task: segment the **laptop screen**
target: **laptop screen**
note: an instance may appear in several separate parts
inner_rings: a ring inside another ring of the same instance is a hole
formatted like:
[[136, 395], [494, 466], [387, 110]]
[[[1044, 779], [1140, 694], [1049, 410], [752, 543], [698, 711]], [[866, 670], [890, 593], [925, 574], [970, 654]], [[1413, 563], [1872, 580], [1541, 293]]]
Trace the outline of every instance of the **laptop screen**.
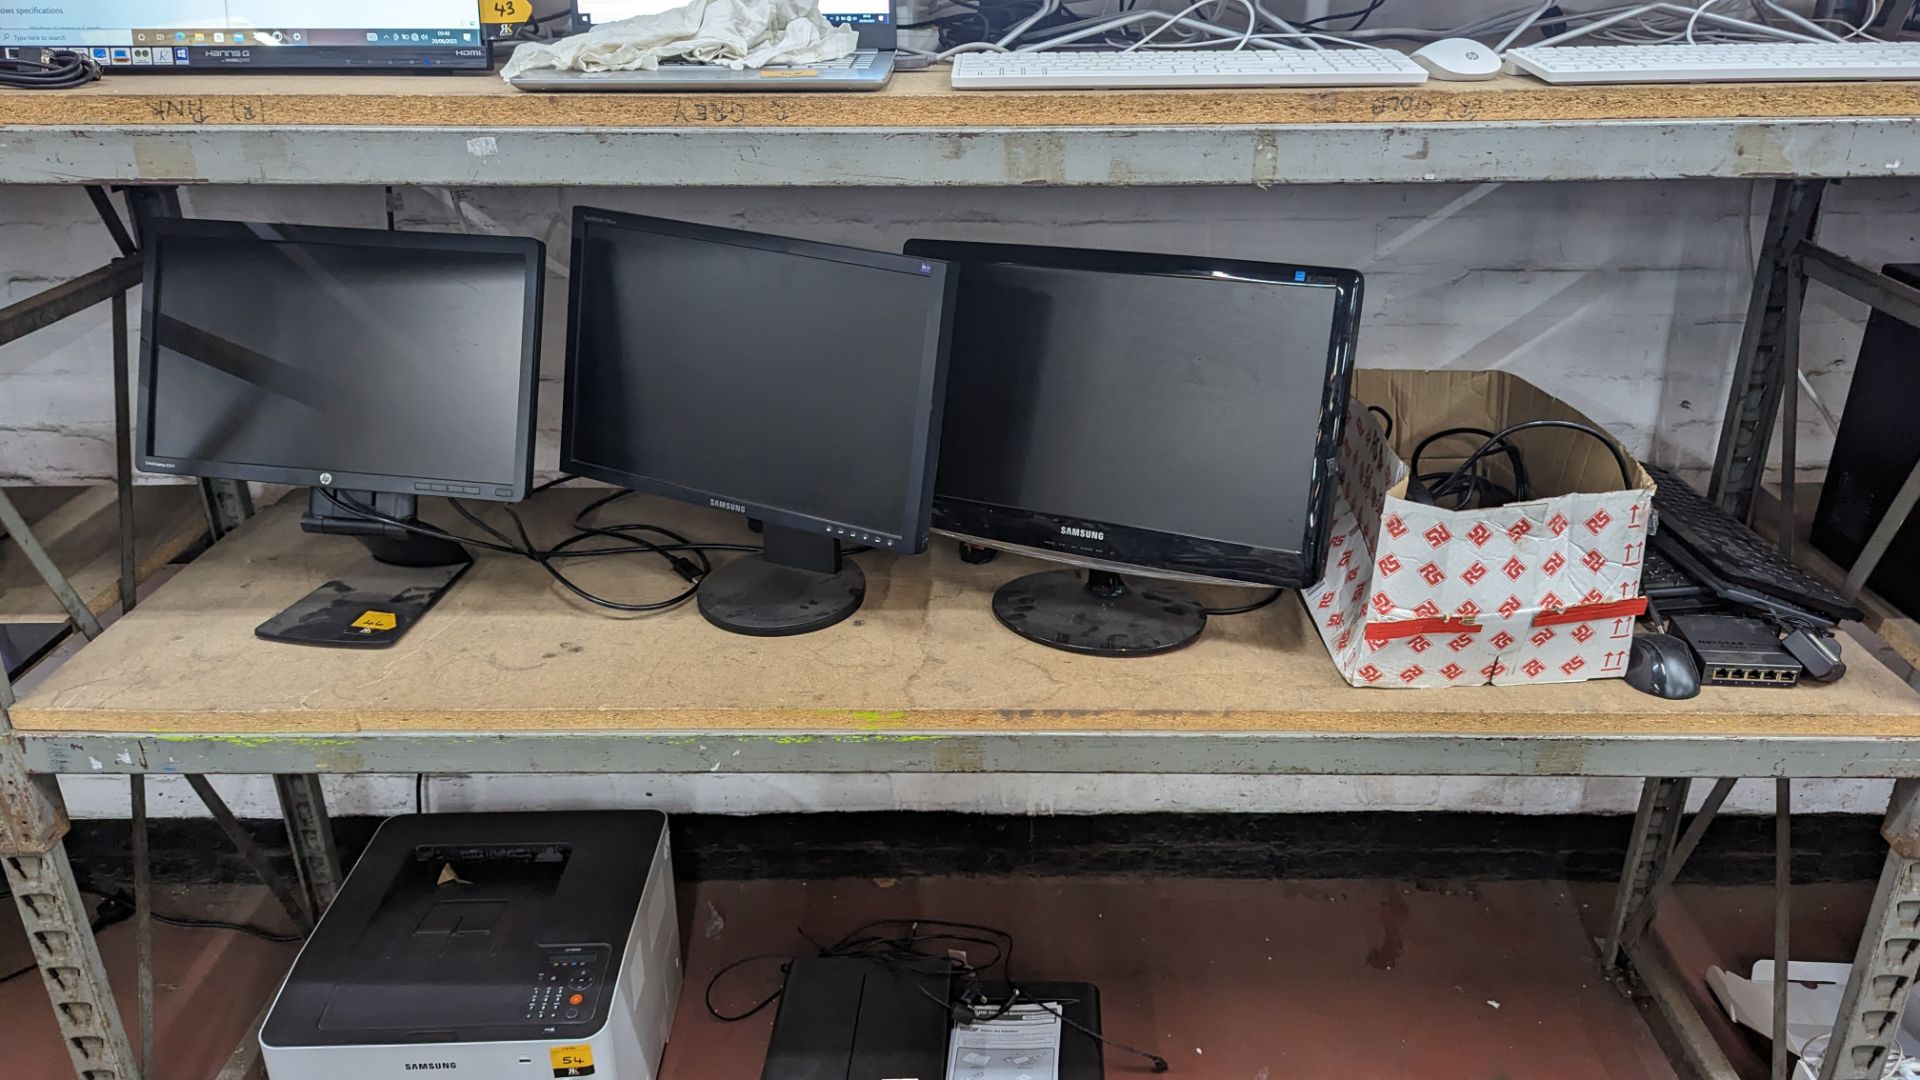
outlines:
[[302, 0], [64, 0], [46, 3], [0, 4], [0, 57], [11, 59], [22, 47], [52, 47], [84, 50], [103, 67], [152, 71], [239, 68], [274, 69], [371, 69], [453, 67], [484, 69], [489, 63], [485, 34], [475, 0], [333, 0], [327, 4]]
[[[575, 10], [581, 28], [671, 9], [683, 5], [687, 0], [576, 0]], [[891, 22], [892, 0], [820, 0], [820, 12], [834, 23], [884, 25]]]

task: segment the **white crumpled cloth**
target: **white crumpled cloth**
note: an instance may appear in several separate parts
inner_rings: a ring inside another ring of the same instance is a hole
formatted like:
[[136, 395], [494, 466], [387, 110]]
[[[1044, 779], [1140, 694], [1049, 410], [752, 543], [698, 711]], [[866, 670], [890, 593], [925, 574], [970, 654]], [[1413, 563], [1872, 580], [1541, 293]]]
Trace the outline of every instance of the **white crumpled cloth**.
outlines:
[[817, 0], [693, 0], [675, 8], [596, 26], [588, 32], [547, 43], [521, 44], [500, 71], [504, 79], [534, 69], [597, 71], [655, 69], [663, 60], [682, 59], [740, 68], [758, 68], [770, 64], [808, 64], [841, 58], [856, 51], [858, 34], [852, 27], [835, 25], [819, 13]]

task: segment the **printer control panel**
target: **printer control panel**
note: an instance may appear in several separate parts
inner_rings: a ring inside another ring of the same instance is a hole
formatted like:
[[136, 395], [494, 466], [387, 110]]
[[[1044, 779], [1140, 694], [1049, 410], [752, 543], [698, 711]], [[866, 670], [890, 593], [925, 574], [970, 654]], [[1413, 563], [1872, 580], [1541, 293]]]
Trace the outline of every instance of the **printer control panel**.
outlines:
[[586, 946], [553, 946], [543, 950], [542, 963], [534, 978], [527, 1002], [526, 1020], [539, 1023], [554, 1024], [587, 1022], [596, 1017], [598, 1003], [611, 994], [609, 966], [612, 951], [605, 945]]

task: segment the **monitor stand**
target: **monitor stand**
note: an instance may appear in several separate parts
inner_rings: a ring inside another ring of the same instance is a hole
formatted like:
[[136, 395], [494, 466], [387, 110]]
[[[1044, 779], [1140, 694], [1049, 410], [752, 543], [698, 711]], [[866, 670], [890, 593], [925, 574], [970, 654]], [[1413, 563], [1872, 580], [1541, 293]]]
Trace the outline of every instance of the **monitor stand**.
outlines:
[[703, 577], [698, 590], [698, 607], [704, 617], [715, 626], [731, 632], [755, 636], [789, 636], [823, 629], [849, 618], [860, 606], [865, 596], [865, 576], [856, 563], [843, 560], [835, 537], [767, 523], [764, 527], [764, 553], [730, 560]]
[[1206, 612], [1194, 598], [1165, 582], [1154, 582], [1136, 589], [1118, 574], [1101, 570], [1060, 570], [1032, 574], [1010, 581], [994, 593], [993, 612], [1005, 627], [1035, 642], [1069, 651], [1108, 656], [1147, 656], [1187, 646], [1206, 626]]
[[[291, 644], [352, 648], [387, 648], [399, 640], [472, 565], [471, 556], [456, 542], [412, 533], [396, 525], [360, 515], [313, 488], [301, 526], [306, 532], [352, 536], [366, 546], [372, 557], [340, 579], [330, 580], [255, 630], [259, 638]], [[415, 496], [389, 493], [335, 492], [336, 496], [400, 522], [417, 523]]]

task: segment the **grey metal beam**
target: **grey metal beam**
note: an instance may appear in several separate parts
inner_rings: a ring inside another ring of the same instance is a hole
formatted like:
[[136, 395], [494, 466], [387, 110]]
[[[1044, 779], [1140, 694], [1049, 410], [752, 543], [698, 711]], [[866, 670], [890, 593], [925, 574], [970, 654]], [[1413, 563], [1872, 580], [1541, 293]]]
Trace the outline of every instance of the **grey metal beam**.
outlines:
[[11, 537], [82, 634], [91, 641], [102, 633], [102, 625], [34, 535], [29, 525], [4, 491], [0, 489], [0, 533]]
[[32, 731], [19, 733], [28, 769], [41, 773], [90, 774], [137, 772], [230, 774], [339, 773], [848, 773], [1087, 772], [1129, 774], [1584, 776], [1891, 778], [1920, 776], [1920, 738], [1833, 736], [1786, 738], [1703, 735], [1565, 736], [1453, 736], [1197, 733], [1161, 734], [1030, 732], [908, 734], [792, 731], [733, 734], [707, 732], [218, 734], [160, 734]]
[[146, 775], [136, 774], [129, 777], [131, 829], [135, 902], [136, 968], [139, 1058], [141, 1074], [150, 1077], [157, 1077], [155, 1047], [153, 952], [152, 880], [147, 810]]
[[[122, 257], [96, 269], [0, 309], [0, 345], [5, 345], [26, 335], [76, 314], [141, 284], [143, 269], [142, 260], [137, 257]], [[0, 162], [8, 156], [0, 152]]]
[[1660, 1040], [1670, 1056], [1675, 1057], [1676, 1072], [1684, 1080], [1739, 1080], [1739, 1076], [1696, 1010], [1687, 991], [1688, 979], [1675, 971], [1662, 950], [1652, 940], [1642, 940], [1626, 952], [1637, 983], [1637, 988], [1648, 1000], [1665, 1037]]
[[1776, 546], [1785, 559], [1792, 561], [1795, 535], [1797, 528], [1797, 484], [1799, 404], [1801, 367], [1800, 346], [1805, 279], [1796, 256], [1789, 260], [1786, 295], [1778, 347], [1780, 366], [1784, 375], [1781, 385], [1779, 519]]
[[275, 776], [275, 782], [282, 808], [296, 871], [308, 899], [309, 925], [316, 924], [337, 895], [342, 879], [341, 868], [323, 791], [318, 775], [303, 772]]
[[1850, 568], [1843, 584], [1843, 592], [1850, 597], [1857, 597], [1864, 591], [1871, 576], [1920, 501], [1920, 462], [1916, 462], [1873, 530]]
[[104, 970], [85, 905], [63, 846], [57, 843], [43, 854], [0, 856], [0, 866], [12, 893], [76, 1075], [88, 1080], [135, 1080], [140, 1075]]
[[1830, 287], [1879, 311], [1887, 313], [1913, 326], [1920, 327], [1920, 290], [1808, 241], [1798, 244], [1797, 253], [1807, 277]]
[[185, 778], [234, 847], [268, 888], [296, 926], [305, 931], [312, 929], [312, 919], [295, 886], [280, 873], [207, 779], [199, 774], [187, 774]]
[[1887, 1057], [1920, 969], [1920, 820], [1920, 781], [1905, 780], [1896, 785], [1882, 831], [1890, 845], [1819, 1073], [1819, 1080], [1881, 1080]]
[[[118, 582], [118, 595], [122, 614], [131, 611], [137, 603], [136, 529], [133, 488], [129, 330], [127, 299], [125, 292], [116, 294], [111, 300], [111, 319], [115, 428], [115, 477], [117, 504], [117, 532], [120, 568]], [[103, 213], [111, 210], [110, 204]]]
[[[1800, 242], [1790, 263], [1807, 277], [1913, 326], [1920, 327], [1920, 290], [1808, 241]], [[1844, 589], [1850, 597], [1859, 595], [1920, 499], [1920, 465], [1916, 465], [1896, 494], [1847, 573]], [[1796, 332], [1801, 302], [1799, 277], [1790, 271], [1788, 306]], [[1793, 340], [1782, 341], [1782, 347], [1791, 346], [1797, 362], [1797, 332]], [[1783, 496], [1792, 492], [1791, 484], [1783, 488]]]
[[1772, 1040], [1770, 1064], [1770, 1080], [1789, 1080], [1791, 1057], [1787, 1040], [1789, 971], [1792, 864], [1791, 835], [1791, 779], [1776, 778], [1775, 819], [1774, 946], [1774, 979], [1770, 1030], [1783, 1036]]
[[256, 1080], [261, 1076], [262, 1052], [259, 1040], [260, 1031], [271, 1007], [271, 1000], [255, 1018], [215, 1080]]
[[1909, 118], [1867, 118], [1481, 122], [1103, 128], [720, 128], [716, 129], [186, 126], [0, 127], [0, 183], [257, 184], [519, 186], [754, 186], [1264, 185], [1292, 183], [1546, 181], [1551, 180], [1920, 176], [1920, 121]]
[[15, 701], [13, 686], [0, 665], [0, 856], [14, 854], [40, 854], [58, 846], [71, 826], [54, 776], [30, 772], [22, 743], [12, 731], [8, 710]]
[[1786, 379], [1781, 346], [1788, 331], [1789, 281], [1798, 244], [1813, 235], [1825, 186], [1822, 180], [1797, 180], [1775, 184], [1718, 444], [1707, 497], [1743, 520], [1748, 519], [1766, 469], [1768, 448]]
[[1661, 865], [1639, 906], [1629, 913], [1621, 931], [1621, 947], [1631, 947], [1652, 923], [1664, 894], [1671, 886], [1700, 842], [1736, 782], [1734, 778], [1722, 777], [1717, 780]]
[[1642, 791], [1610, 919], [1608, 932], [1600, 946], [1603, 966], [1610, 970], [1617, 966], [1624, 934], [1632, 914], [1643, 906], [1653, 885], [1679, 834], [1679, 823], [1689, 786], [1685, 779], [1650, 777], [1643, 781]]
[[113, 205], [105, 188], [99, 185], [88, 185], [85, 190], [104, 226], [123, 256], [137, 255], [137, 247], [117, 209]]

